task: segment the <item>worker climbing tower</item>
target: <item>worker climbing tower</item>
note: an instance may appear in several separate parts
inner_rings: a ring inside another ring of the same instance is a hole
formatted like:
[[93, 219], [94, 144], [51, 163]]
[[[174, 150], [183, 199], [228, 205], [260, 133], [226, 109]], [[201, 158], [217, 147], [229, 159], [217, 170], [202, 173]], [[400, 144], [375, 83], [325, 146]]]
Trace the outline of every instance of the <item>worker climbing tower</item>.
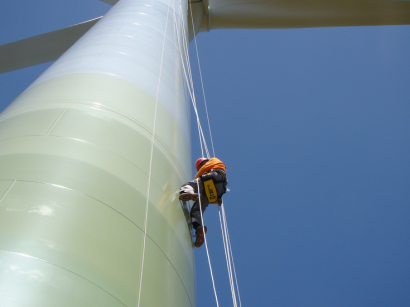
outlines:
[[[250, 1], [228, 0], [187, 2], [178, 0], [103, 0], [114, 5], [104, 17], [58, 31], [21, 41], [0, 46], [0, 73], [58, 59], [0, 115], [0, 306], [88, 306], [143, 306], [192, 307], [196, 305], [193, 247], [189, 224], [178, 200], [178, 187], [191, 178], [190, 111], [186, 81], [187, 54], [186, 43], [199, 31], [226, 28], [265, 28], [405, 24], [410, 24], [410, 2], [390, 0], [285, 0]], [[194, 27], [188, 30], [191, 4]], [[27, 53], [40, 52], [30, 57]]]

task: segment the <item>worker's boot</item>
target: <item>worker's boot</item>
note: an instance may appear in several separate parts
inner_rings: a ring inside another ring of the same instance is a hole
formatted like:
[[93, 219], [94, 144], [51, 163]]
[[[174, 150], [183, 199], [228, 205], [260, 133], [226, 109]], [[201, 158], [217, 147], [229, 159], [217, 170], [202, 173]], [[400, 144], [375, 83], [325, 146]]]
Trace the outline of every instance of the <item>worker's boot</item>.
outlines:
[[207, 227], [205, 226], [199, 226], [196, 230], [196, 236], [195, 247], [199, 248], [204, 242], [204, 229], [206, 234], [207, 230]]
[[179, 199], [183, 201], [190, 201], [188, 200], [197, 201], [198, 199], [198, 195], [196, 194], [192, 194], [181, 192], [183, 193], [180, 193]]

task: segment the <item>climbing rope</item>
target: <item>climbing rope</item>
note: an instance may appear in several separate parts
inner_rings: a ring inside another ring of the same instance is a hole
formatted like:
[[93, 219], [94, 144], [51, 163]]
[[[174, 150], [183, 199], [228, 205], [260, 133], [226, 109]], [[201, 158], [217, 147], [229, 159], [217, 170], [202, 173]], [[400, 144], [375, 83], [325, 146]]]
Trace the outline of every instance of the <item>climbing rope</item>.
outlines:
[[193, 34], [195, 45], [196, 52], [198, 65], [199, 69], [201, 83], [202, 87], [202, 91], [204, 100], [205, 107], [207, 118], [208, 125], [210, 136], [213, 153], [213, 157], [215, 157], [215, 152], [212, 134], [211, 128], [208, 111], [206, 98], [203, 80], [201, 67], [200, 62], [196, 36], [194, 23], [192, 9], [192, 5], [191, 1], [188, 1], [190, 6], [191, 19]]
[[[207, 246], [206, 232], [204, 227], [203, 226], [204, 240], [204, 241], [206, 249], [208, 261], [210, 269], [211, 277], [214, 291], [217, 307], [219, 307], [219, 303], [216, 290], [215, 284], [212, 267], [210, 258], [209, 253], [208, 244]], [[204, 225], [203, 215], [201, 201], [201, 196], [199, 195], [198, 199], [199, 203], [201, 219], [201, 224]], [[196, 179], [197, 184], [198, 194], [200, 193], [199, 184], [199, 179]]]
[[[219, 214], [222, 233], [224, 244], [225, 254], [227, 259], [228, 273], [230, 277], [231, 290], [234, 306], [237, 307], [237, 303], [235, 289], [236, 284], [236, 289], [238, 296], [240, 307], [242, 307], [239, 289], [234, 262], [234, 260], [231, 245], [228, 228], [225, 210], [223, 202], [221, 205], [222, 210], [218, 207]], [[235, 280], [235, 284], [234, 286], [233, 279], [234, 275]], [[220, 218], [222, 214], [222, 219]], [[233, 270], [233, 275], [232, 274]]]
[[[179, 11], [180, 21], [179, 23], [175, 15], [175, 2], [173, 1], [175, 28], [180, 56], [184, 75], [187, 87], [192, 103], [196, 117], [200, 144], [203, 157], [205, 152], [207, 157], [210, 158], [210, 155], [205, 137], [200, 120], [197, 105], [193, 80], [189, 57], [189, 51], [187, 37], [188, 37], [187, 28], [182, 17], [183, 15], [181, 0], [179, 2]], [[238, 298], [239, 300], [239, 306], [242, 307], [239, 289], [234, 262], [231, 244], [229, 234], [224, 206], [223, 202], [220, 207], [218, 207], [222, 236], [224, 248], [233, 303], [234, 307], [238, 307]], [[215, 158], [215, 151], [206, 99], [202, 74], [197, 43], [192, 11], [192, 6], [190, 0], [189, 2], [191, 14], [191, 19], [197, 58], [204, 101], [213, 155]], [[217, 307], [219, 307], [219, 304], [212, 267], [205, 231], [204, 232], [204, 240], [211, 276]], [[202, 224], [204, 225], [203, 215], [202, 210], [201, 197], [198, 197]], [[199, 180], [197, 179], [198, 194], [200, 194], [199, 185]], [[183, 25], [181, 30], [179, 24]], [[180, 48], [182, 44], [183, 49]]]
[[235, 291], [233, 291], [232, 278], [232, 268], [230, 264], [230, 260], [229, 251], [227, 247], [227, 242], [226, 233], [224, 227], [224, 225], [221, 218], [221, 212], [219, 208], [218, 207], [222, 235], [223, 242], [226, 260], [227, 267], [230, 284], [232, 297], [233, 301], [234, 307], [237, 307], [235, 303], [236, 303], [235, 295]]
[[[179, 23], [175, 15], [175, 4], [174, 0], [173, 1], [175, 27], [177, 38], [178, 46], [180, 54], [184, 77], [185, 77], [187, 87], [194, 109], [197, 121], [198, 130], [201, 149], [202, 155], [210, 158], [210, 155], [206, 141], [200, 121], [198, 112], [194, 87], [192, 72], [189, 59], [189, 53], [187, 37], [188, 35], [187, 31], [187, 27], [182, 17], [183, 16], [181, 3], [179, 0], [179, 10], [180, 23]], [[182, 29], [179, 28], [179, 24], [182, 23]], [[181, 49], [181, 44], [183, 49]], [[205, 149], [205, 154], [203, 153]]]
[[155, 138], [156, 123], [157, 115], [157, 111], [159, 96], [160, 87], [162, 74], [163, 60], [165, 46], [167, 29], [169, 12], [170, 0], [169, 0], [165, 27], [161, 58], [160, 63], [159, 77], [155, 103], [154, 118], [153, 129], [151, 143], [151, 147], [150, 158], [148, 179], [147, 194], [145, 213], [144, 227], [143, 246], [142, 253], [141, 268], [139, 286], [137, 307], [141, 306], [140, 305], [143, 272], [145, 256], [146, 240], [147, 233], [148, 211], [149, 207], [150, 185], [151, 181], [152, 169], [153, 154]]
[[[188, 44], [186, 40], [187, 35], [186, 30], [187, 27], [184, 25], [184, 21], [181, 18], [181, 23], [183, 27], [185, 33], [180, 33], [179, 23], [175, 15], [175, 4], [174, 0], [173, 0], [174, 16], [176, 36], [182, 64], [183, 68], [183, 72], [196, 116], [198, 129], [201, 148], [202, 154], [204, 157], [204, 148], [208, 158], [210, 158], [208, 147], [206, 141], [202, 128], [199, 117], [196, 101], [193, 81], [189, 58]], [[206, 235], [204, 231], [204, 237], [208, 260], [214, 292], [216, 301], [217, 307], [219, 307], [219, 303], [215, 285], [215, 283], [209, 251], [206, 239]], [[199, 197], [199, 202], [202, 225], [203, 225], [202, 203]], [[179, 17], [183, 16], [182, 13], [182, 6], [180, 1], [179, 3]], [[181, 45], [185, 48], [181, 51]], [[197, 179], [198, 190], [199, 192], [199, 185]], [[185, 54], [185, 60], [183, 55], [183, 54]]]

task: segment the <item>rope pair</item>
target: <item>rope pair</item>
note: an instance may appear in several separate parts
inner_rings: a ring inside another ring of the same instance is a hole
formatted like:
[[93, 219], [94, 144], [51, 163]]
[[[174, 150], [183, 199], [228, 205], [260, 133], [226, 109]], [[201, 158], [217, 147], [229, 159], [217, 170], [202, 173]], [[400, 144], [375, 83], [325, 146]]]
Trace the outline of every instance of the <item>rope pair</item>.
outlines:
[[[198, 112], [194, 88], [191, 66], [190, 67], [188, 44], [186, 39], [187, 35], [187, 27], [184, 22], [181, 1], [179, 0], [179, 11], [180, 21], [183, 27], [182, 39], [180, 39], [179, 31], [180, 33], [179, 23], [175, 15], [175, 2], [173, 1], [173, 6], [174, 22], [181, 61], [183, 67], [183, 71], [190, 97], [195, 111], [201, 148], [202, 156], [204, 156], [204, 148], [207, 157], [210, 158], [210, 154], [203, 131]], [[148, 215], [150, 188], [152, 169], [153, 151], [154, 147], [158, 100], [162, 74], [163, 58], [165, 46], [168, 21], [170, 2], [169, 0], [164, 34], [164, 38], [160, 64], [159, 76], [155, 106], [154, 117], [153, 132], [151, 142], [151, 148], [149, 169], [146, 206], [145, 212], [144, 231], [143, 245], [141, 267], [137, 306], [140, 307], [141, 292], [145, 254]], [[234, 273], [240, 305], [242, 307], [240, 297], [239, 290], [234, 263], [224, 207], [223, 203], [221, 204], [222, 212], [219, 208], [219, 214], [227, 264], [234, 307], [237, 307], [237, 302], [232, 272]], [[205, 94], [201, 68], [199, 57], [193, 18], [191, 2], [189, 2], [191, 15], [192, 26], [198, 62], [203, 95], [204, 99], [209, 131], [212, 145], [213, 156], [215, 156], [215, 152]], [[213, 286], [217, 307], [219, 307], [219, 303], [216, 290], [212, 267], [206, 237], [206, 233], [204, 232], [205, 245], [210, 269]], [[202, 225], [204, 225], [203, 216], [200, 197], [199, 201]], [[181, 43], [184, 48], [183, 53], [181, 49]], [[185, 53], [185, 60], [183, 55]]]

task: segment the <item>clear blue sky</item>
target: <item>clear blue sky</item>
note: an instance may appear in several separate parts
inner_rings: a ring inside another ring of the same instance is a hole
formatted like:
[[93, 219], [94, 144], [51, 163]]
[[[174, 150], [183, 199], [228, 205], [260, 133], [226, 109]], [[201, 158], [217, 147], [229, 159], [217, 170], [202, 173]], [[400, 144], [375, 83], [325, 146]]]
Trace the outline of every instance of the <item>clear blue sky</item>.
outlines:
[[[323, 306], [342, 307], [410, 306], [410, 94], [410, 26], [277, 30], [218, 30], [198, 34], [198, 43], [217, 156], [227, 164], [231, 192], [226, 195], [225, 200], [243, 306], [314, 307]], [[65, 27], [104, 14], [110, 6], [95, 0], [40, 0], [32, 1], [4, 2], [0, 14], [1, 44]], [[214, 206], [206, 211], [205, 217], [221, 307], [231, 306], [229, 289], [217, 211]], [[33, 81], [49, 64], [38, 66], [0, 75], [0, 111], [6, 106]], [[215, 306], [205, 249], [197, 249], [198, 307]], [[199, 156], [198, 140], [193, 129], [193, 157]], [[196, 71], [196, 92], [200, 100], [200, 85]]]

